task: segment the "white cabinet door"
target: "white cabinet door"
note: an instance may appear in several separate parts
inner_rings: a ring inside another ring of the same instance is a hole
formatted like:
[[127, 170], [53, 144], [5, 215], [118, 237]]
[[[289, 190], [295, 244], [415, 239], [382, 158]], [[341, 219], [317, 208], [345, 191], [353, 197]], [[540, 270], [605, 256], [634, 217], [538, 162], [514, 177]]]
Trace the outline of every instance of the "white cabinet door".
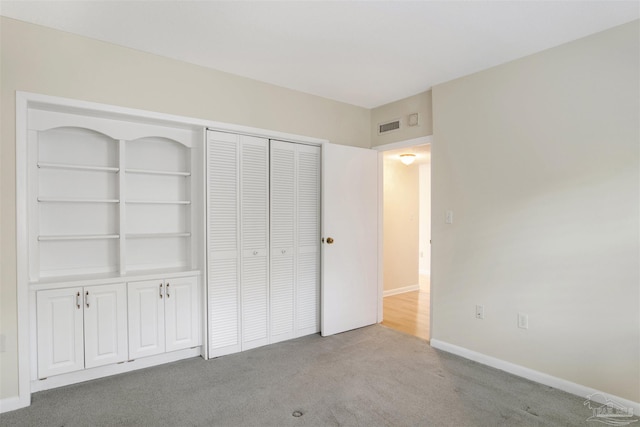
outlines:
[[321, 331], [323, 336], [329, 335], [377, 323], [378, 295], [377, 268], [377, 214], [378, 210], [377, 189], [378, 180], [377, 169], [378, 153], [374, 150], [331, 144], [325, 144], [322, 149], [323, 153], [322, 165], [323, 169], [323, 235], [325, 239], [333, 238], [331, 245], [326, 239], [322, 247], [323, 268], [322, 273], [322, 294]]
[[268, 326], [269, 316], [268, 250], [269, 216], [269, 166], [268, 139], [240, 135], [240, 228], [242, 259], [241, 263], [241, 302], [242, 350], [248, 349], [268, 344], [269, 338]]
[[198, 281], [197, 277], [186, 277], [184, 278], [169, 279], [165, 281], [165, 325], [166, 347], [166, 352], [177, 350], [184, 349], [196, 346], [200, 344], [199, 312]]
[[84, 288], [83, 302], [84, 306], [84, 332], [85, 354], [85, 367], [89, 368], [126, 361], [128, 356], [127, 347], [127, 297], [124, 283]]
[[131, 360], [165, 352], [165, 339], [164, 284], [162, 280], [153, 280], [128, 283], [128, 318], [129, 356]]
[[84, 369], [83, 326], [82, 287], [41, 291], [36, 293], [37, 315], [38, 369], [38, 378], [42, 379], [51, 376]]

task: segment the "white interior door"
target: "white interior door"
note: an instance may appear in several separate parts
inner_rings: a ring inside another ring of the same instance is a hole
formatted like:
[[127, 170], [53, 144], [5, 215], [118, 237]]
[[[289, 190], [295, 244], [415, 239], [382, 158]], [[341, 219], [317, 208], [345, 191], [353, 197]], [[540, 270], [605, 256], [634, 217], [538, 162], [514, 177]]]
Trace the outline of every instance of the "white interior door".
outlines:
[[320, 328], [320, 245], [319, 241], [320, 231], [320, 186], [321, 148], [316, 146], [298, 145], [297, 150], [296, 185], [297, 208], [296, 241], [297, 250], [296, 257], [295, 273], [296, 317], [295, 321], [296, 329], [295, 333], [297, 337], [319, 332]]
[[269, 143], [267, 139], [240, 135], [240, 238], [242, 251], [241, 264], [241, 313], [242, 351], [268, 344], [269, 340], [269, 296], [268, 267], [269, 261], [268, 252], [269, 230]]
[[[296, 204], [296, 182], [295, 178], [296, 164], [296, 144], [272, 140], [270, 150], [270, 184], [270, 300], [270, 342], [273, 343], [289, 339], [294, 336], [295, 288], [295, 266]], [[316, 235], [316, 245], [318, 240]]]
[[239, 135], [221, 132], [207, 131], [208, 142], [207, 147], [208, 157], [207, 170], [208, 190], [207, 211], [208, 233], [207, 242], [208, 264], [207, 284], [208, 306], [208, 332], [209, 358], [216, 357], [240, 351], [240, 291], [239, 222], [238, 217], [240, 209], [238, 200], [239, 186]]
[[377, 268], [378, 164], [378, 153], [374, 150], [330, 144], [325, 144], [322, 148], [322, 206], [323, 214], [322, 235], [325, 240], [322, 250], [321, 334], [326, 336], [377, 323], [378, 297]]

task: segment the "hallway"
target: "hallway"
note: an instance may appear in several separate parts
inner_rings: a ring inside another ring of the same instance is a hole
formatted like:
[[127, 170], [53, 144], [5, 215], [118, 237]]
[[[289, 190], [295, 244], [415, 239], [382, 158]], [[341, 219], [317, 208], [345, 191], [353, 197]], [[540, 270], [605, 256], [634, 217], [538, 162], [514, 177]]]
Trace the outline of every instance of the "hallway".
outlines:
[[429, 276], [424, 275], [420, 275], [420, 290], [385, 297], [383, 300], [383, 320], [382, 325], [417, 337], [428, 341], [430, 334], [430, 291]]

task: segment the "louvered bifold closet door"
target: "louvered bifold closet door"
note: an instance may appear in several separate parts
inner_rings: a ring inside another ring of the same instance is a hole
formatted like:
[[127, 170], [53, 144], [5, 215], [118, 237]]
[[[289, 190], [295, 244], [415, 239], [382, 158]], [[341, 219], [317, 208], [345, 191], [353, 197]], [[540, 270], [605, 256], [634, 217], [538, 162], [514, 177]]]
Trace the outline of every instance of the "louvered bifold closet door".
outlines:
[[269, 340], [268, 324], [269, 320], [269, 306], [268, 302], [269, 292], [269, 261], [268, 250], [269, 228], [269, 143], [267, 139], [245, 136], [241, 136], [240, 174], [241, 178], [240, 187], [240, 219], [242, 250], [241, 273], [241, 313], [242, 335], [242, 350], [248, 349], [267, 344]]
[[296, 190], [297, 206], [297, 216], [296, 220], [297, 240], [295, 323], [295, 337], [316, 333], [320, 331], [320, 190], [320, 147], [297, 144]]
[[271, 287], [270, 303], [271, 311], [271, 342], [276, 342], [291, 338], [319, 332], [319, 264], [320, 220], [320, 147], [272, 140], [271, 145]]
[[270, 279], [271, 343], [277, 342], [294, 337], [294, 314], [295, 296], [294, 292], [295, 276], [295, 268], [296, 188], [296, 144], [275, 141], [271, 141], [270, 159], [271, 169], [271, 225], [270, 229], [271, 263]]
[[241, 351], [240, 324], [240, 291], [239, 192], [239, 135], [211, 131], [207, 131], [207, 153], [208, 207], [207, 211], [208, 231], [207, 245], [208, 257], [208, 312], [209, 358]]

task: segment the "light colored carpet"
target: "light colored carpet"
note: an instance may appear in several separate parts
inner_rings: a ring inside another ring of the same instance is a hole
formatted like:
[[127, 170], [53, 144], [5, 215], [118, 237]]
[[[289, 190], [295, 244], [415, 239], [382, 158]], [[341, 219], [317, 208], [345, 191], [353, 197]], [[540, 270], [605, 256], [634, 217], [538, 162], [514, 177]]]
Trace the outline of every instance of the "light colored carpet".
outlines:
[[[2, 426], [206, 426], [457, 426], [568, 426], [593, 424], [585, 421], [592, 413], [583, 404], [584, 399], [433, 349], [425, 341], [377, 325], [325, 338], [314, 335], [208, 361], [197, 358], [34, 394], [31, 407], [0, 415]], [[297, 411], [303, 415], [297, 417], [291, 415]]]

